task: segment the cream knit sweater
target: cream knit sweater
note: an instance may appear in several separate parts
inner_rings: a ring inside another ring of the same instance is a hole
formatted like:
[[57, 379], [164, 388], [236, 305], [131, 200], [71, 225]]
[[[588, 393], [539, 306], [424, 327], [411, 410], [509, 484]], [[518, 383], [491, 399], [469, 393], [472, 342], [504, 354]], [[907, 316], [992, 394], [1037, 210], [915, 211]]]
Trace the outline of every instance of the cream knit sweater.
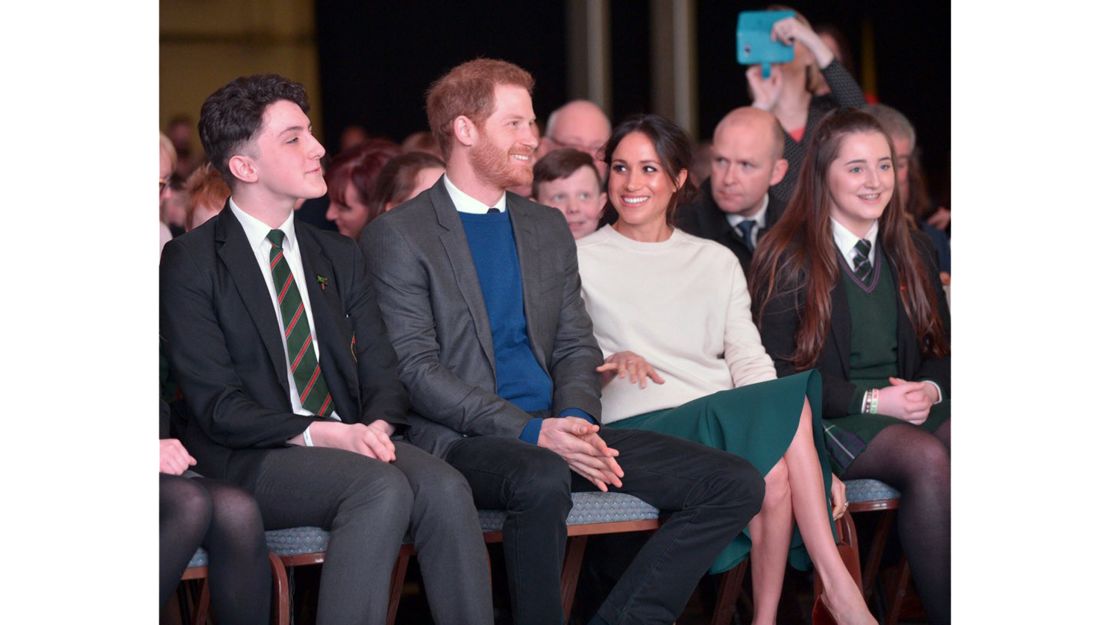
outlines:
[[723, 245], [676, 230], [666, 242], [638, 243], [607, 226], [577, 242], [583, 298], [604, 356], [621, 351], [632, 351], [644, 357], [666, 381], [661, 386], [650, 381], [645, 389], [616, 377], [602, 391], [602, 424], [659, 409], [674, 407], [712, 393], [775, 378], [775, 370], [750, 315], [750, 297], [743, 272], [737, 258]]

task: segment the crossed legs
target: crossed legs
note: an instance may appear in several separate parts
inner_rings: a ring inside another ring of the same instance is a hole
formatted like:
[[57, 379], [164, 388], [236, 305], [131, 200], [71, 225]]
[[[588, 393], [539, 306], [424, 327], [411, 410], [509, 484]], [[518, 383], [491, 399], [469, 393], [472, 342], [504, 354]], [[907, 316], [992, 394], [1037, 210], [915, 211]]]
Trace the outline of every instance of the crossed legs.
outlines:
[[874, 623], [863, 598], [839, 555], [830, 527], [824, 486], [820, 464], [814, 444], [812, 412], [807, 398], [803, 405], [797, 430], [784, 456], [765, 477], [766, 491], [762, 509], [749, 525], [752, 547], [751, 559], [754, 599], [753, 625], [767, 625], [775, 623], [792, 530], [792, 520], [796, 520], [804, 543], [824, 586], [829, 607], [840, 623]]

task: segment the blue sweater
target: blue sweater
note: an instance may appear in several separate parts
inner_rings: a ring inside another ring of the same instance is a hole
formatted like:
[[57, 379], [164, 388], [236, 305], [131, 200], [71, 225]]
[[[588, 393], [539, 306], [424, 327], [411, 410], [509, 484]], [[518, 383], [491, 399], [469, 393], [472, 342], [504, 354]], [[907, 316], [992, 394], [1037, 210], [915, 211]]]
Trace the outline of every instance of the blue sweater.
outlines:
[[[524, 306], [521, 270], [509, 213], [505, 211], [483, 215], [459, 213], [479, 280], [493, 338], [497, 394], [526, 412], [536, 414], [550, 411], [553, 392], [553, 381], [537, 360], [528, 337]], [[538, 417], [531, 420], [519, 436], [522, 440], [532, 443], [537, 441], [542, 420]], [[571, 407], [558, 416], [577, 416], [596, 423], [586, 412]]]

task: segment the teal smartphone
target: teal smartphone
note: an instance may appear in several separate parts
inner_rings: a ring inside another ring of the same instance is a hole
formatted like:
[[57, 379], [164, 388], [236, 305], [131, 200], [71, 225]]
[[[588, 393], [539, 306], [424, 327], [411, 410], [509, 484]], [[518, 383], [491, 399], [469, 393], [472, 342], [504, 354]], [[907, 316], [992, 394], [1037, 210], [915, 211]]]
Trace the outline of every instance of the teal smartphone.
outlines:
[[791, 62], [794, 57], [794, 47], [771, 39], [771, 28], [776, 21], [796, 15], [793, 11], [783, 11], [743, 11], [739, 13], [737, 28], [737, 60], [742, 65], [761, 65], [763, 78], [770, 78], [771, 64]]

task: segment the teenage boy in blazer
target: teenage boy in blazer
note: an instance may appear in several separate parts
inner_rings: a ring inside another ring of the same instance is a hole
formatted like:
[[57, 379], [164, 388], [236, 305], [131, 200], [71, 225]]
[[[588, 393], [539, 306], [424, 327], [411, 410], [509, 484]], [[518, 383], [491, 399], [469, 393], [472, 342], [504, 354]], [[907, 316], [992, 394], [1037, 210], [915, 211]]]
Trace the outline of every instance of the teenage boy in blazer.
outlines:
[[256, 497], [267, 529], [317, 525], [331, 531], [328, 553], [323, 567], [317, 623], [385, 623], [391, 572], [406, 531], [413, 536], [436, 623], [492, 623], [492, 604], [484, 545], [467, 483], [452, 467], [396, 437], [408, 426], [409, 400], [396, 374], [396, 361], [371, 292], [363, 258], [355, 242], [292, 219], [296, 200], [322, 196], [326, 191], [320, 161], [325, 152], [311, 132], [304, 87], [275, 74], [238, 78], [215, 92], [203, 104], [199, 126], [206, 153], [233, 189], [224, 211], [204, 225], [166, 245], [161, 262], [161, 326], [174, 376], [183, 393], [188, 413], [184, 441], [197, 459], [197, 471], [242, 486]]
[[532, 78], [525, 70], [504, 61], [480, 59], [457, 66], [433, 84], [427, 95], [428, 122], [447, 158], [446, 174], [432, 188], [372, 222], [362, 235], [379, 305], [398, 358], [400, 375], [420, 416], [412, 421], [408, 437], [447, 461], [468, 479], [478, 507], [505, 509], [504, 548], [514, 623], [560, 624], [559, 581], [572, 491], [613, 490], [633, 494], [671, 514], [628, 568], [590, 623], [673, 623], [716, 554], [746, 525], [762, 504], [763, 479], [745, 460], [698, 445], [649, 432], [602, 428], [598, 368], [603, 362], [582, 302], [574, 241], [562, 214], [505, 190], [531, 184], [536, 143], [531, 97]]

